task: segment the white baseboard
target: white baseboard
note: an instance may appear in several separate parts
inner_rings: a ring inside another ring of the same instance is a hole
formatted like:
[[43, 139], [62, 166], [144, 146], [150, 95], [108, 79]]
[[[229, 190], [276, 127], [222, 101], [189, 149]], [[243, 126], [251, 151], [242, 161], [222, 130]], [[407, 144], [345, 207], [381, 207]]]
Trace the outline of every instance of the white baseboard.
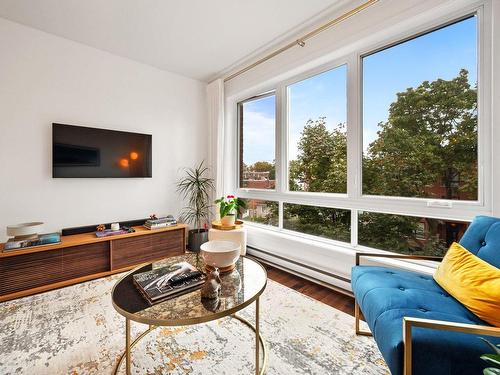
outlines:
[[310, 281], [348, 296], [353, 297], [353, 294], [350, 289], [350, 280], [346, 278], [296, 262], [275, 254], [271, 254], [267, 251], [248, 246], [247, 249], [247, 254], [255, 258], [263, 263], [268, 264], [274, 267], [290, 273]]

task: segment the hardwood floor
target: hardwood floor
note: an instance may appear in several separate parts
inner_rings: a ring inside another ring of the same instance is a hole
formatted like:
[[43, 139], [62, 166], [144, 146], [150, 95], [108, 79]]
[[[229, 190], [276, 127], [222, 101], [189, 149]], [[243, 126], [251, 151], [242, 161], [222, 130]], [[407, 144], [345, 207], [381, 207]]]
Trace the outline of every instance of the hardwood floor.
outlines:
[[273, 280], [312, 298], [322, 302], [348, 314], [354, 316], [354, 299], [351, 297], [315, 283], [295, 275], [263, 263], [267, 271], [268, 277]]

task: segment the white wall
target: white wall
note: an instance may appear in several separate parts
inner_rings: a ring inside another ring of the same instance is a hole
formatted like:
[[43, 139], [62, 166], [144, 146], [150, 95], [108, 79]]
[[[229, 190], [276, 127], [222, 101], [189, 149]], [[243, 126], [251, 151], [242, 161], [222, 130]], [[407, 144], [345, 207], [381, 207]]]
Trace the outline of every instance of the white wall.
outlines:
[[[488, 79], [481, 83], [482, 107], [490, 109], [482, 112], [482, 120], [487, 126], [481, 135], [488, 141], [483, 144], [484, 154], [489, 156], [485, 163], [484, 174], [485, 204], [460, 212], [459, 217], [468, 220], [478, 213], [500, 215], [500, 175], [497, 171], [500, 160], [499, 144], [500, 140], [500, 109], [498, 105], [500, 96], [500, 0], [383, 0], [364, 11], [309, 40], [304, 48], [293, 48], [226, 83], [225, 88], [226, 99], [225, 106], [225, 143], [224, 188], [226, 192], [237, 191], [237, 171], [234, 161], [237, 155], [237, 127], [236, 102], [274, 88], [281, 82], [349, 55], [349, 64], [359, 60], [358, 51], [367, 52], [387, 44], [388, 40], [397, 41], [419, 30], [425, 30], [441, 19], [451, 19], [483, 5], [484, 12], [483, 16], [485, 28], [481, 30], [484, 42], [483, 48], [484, 52], [481, 70], [485, 71]], [[361, 251], [366, 250], [358, 247], [297, 236], [290, 233], [268, 230], [261, 227], [248, 225], [248, 244], [258, 249], [248, 251], [252, 254], [280, 265], [343, 288], [349, 288], [348, 284], [341, 280], [301, 267], [295, 263], [322, 270], [343, 278], [349, 278], [351, 268], [354, 264], [356, 250]], [[243, 193], [248, 197], [275, 200], [280, 200], [280, 194], [248, 191]], [[364, 0], [347, 1], [336, 14], [330, 15], [330, 20], [360, 4]], [[278, 124], [284, 114], [278, 112]], [[358, 121], [356, 114], [350, 123]], [[440, 217], [447, 217], [443, 210]], [[355, 107], [355, 98], [350, 105]], [[422, 211], [430, 211], [426, 206]]]
[[[0, 241], [6, 240], [5, 227], [9, 224], [39, 220], [46, 223], [45, 231], [55, 231], [65, 227], [146, 217], [152, 212], [178, 214], [181, 205], [174, 184], [183, 166], [192, 166], [207, 157], [207, 135], [205, 123], [205, 83], [163, 71], [27, 27], [0, 18]], [[140, 179], [53, 179], [51, 167], [51, 122], [81, 125], [153, 134], [153, 177]]]

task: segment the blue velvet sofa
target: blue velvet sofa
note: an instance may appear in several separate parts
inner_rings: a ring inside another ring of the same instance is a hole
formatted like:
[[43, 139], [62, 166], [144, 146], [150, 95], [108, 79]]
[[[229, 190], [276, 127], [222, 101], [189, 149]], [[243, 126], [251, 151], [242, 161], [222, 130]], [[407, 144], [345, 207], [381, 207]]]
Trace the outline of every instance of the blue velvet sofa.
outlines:
[[[363, 259], [375, 259], [372, 257], [399, 258], [415, 258], [431, 260], [440, 260], [435, 257], [421, 257], [392, 254], [356, 253], [356, 265], [352, 270], [352, 289], [355, 295], [356, 321], [356, 333], [373, 335], [381, 353], [393, 375], [405, 374], [422, 375], [438, 374], [463, 375], [482, 374], [482, 369], [489, 366], [479, 358], [481, 354], [490, 353], [491, 349], [478, 337], [484, 337], [496, 344], [500, 343], [500, 328], [492, 327], [480, 319], [452, 297], [433, 280], [432, 275], [386, 267], [359, 265]], [[500, 269], [500, 218], [477, 216], [460, 240], [461, 245], [482, 259]], [[370, 333], [360, 330], [359, 325], [360, 309], [370, 329]]]

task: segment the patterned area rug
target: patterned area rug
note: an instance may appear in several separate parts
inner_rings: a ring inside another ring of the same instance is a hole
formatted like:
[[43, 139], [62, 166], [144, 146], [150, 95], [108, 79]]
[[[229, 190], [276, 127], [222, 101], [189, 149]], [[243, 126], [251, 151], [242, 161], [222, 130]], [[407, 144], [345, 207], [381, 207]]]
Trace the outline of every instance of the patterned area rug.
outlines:
[[[111, 304], [110, 291], [119, 276], [114, 276], [0, 304], [0, 374], [111, 374], [124, 345], [124, 318], [117, 314]], [[388, 370], [372, 338], [355, 335], [353, 331], [354, 318], [270, 280], [261, 300], [261, 331], [268, 344], [269, 356], [267, 374], [389, 374]], [[254, 370], [254, 332], [236, 319], [227, 318], [217, 321], [193, 326], [173, 328], [158, 328], [136, 345], [132, 352], [132, 374], [252, 374]], [[254, 303], [239, 314], [254, 322]], [[144, 325], [132, 323], [132, 332], [134, 337], [148, 327]], [[124, 373], [123, 365], [120, 374]]]

